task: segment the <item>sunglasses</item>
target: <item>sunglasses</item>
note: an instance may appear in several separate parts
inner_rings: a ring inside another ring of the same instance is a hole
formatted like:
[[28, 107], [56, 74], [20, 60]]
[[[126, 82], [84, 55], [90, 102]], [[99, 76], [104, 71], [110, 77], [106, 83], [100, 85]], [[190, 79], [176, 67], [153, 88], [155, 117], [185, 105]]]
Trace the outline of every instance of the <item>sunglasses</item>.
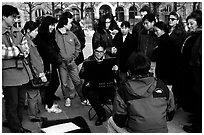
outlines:
[[168, 18], [169, 22], [170, 20], [173, 21], [178, 20], [175, 18]]

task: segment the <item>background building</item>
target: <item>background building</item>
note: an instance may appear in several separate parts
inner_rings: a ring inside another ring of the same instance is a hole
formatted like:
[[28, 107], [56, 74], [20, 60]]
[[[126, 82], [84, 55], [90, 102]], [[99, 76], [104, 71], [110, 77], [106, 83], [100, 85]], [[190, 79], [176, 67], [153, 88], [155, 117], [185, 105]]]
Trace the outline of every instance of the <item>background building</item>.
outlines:
[[133, 25], [140, 19], [139, 11], [142, 7], [146, 5], [150, 7], [151, 7], [152, 11], [157, 15], [159, 19], [165, 21], [169, 12], [173, 11], [173, 10], [178, 12], [183, 18], [184, 21], [188, 15], [196, 8], [197, 9], [201, 9], [202, 7], [202, 3], [200, 2], [8, 2], [10, 3], [3, 2], [3, 4], [10, 4], [15, 6], [18, 7], [20, 13], [20, 17], [17, 24], [18, 27], [22, 27], [25, 23], [26, 21], [31, 20], [35, 21], [37, 17], [45, 15], [52, 15], [54, 10], [58, 8], [62, 9], [63, 11], [67, 10], [72, 11], [73, 15], [78, 15], [81, 20], [83, 20], [85, 24], [85, 27], [90, 28], [92, 28], [92, 24], [94, 19], [96, 19], [100, 17], [100, 15], [107, 15], [111, 14], [116, 17], [116, 18], [119, 23], [125, 20], [130, 22], [132, 26]]

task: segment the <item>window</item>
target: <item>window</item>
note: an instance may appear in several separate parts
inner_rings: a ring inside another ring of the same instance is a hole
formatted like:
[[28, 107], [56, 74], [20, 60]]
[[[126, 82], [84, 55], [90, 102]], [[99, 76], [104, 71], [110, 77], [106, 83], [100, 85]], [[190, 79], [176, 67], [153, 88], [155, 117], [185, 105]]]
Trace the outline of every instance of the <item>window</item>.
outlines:
[[116, 15], [118, 19], [119, 23], [120, 22], [124, 21], [124, 11], [123, 7], [117, 7], [116, 10]]

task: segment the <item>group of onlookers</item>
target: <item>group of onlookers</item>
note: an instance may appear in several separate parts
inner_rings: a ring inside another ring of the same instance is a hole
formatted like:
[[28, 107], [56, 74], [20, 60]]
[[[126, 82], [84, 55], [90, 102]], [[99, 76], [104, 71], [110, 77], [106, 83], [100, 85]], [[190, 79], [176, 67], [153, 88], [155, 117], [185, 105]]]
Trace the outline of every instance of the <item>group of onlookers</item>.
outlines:
[[[99, 62], [112, 57], [116, 57], [117, 61], [117, 65], [112, 68], [116, 74], [116, 78], [117, 90], [109, 96], [113, 105], [113, 115], [109, 119], [107, 124], [108, 132], [168, 132], [167, 125], [167, 121], [172, 119], [175, 112], [179, 107], [192, 113], [191, 126], [184, 126], [185, 132], [202, 132], [202, 46], [202, 12], [199, 10], [193, 11], [186, 19], [188, 31], [185, 31], [181, 16], [174, 11], [169, 14], [167, 23], [161, 21], [153, 15], [148, 7], [144, 6], [140, 11], [142, 20], [134, 26], [131, 33], [129, 21], [123, 21], [119, 27], [112, 15], [108, 16], [101, 16], [98, 20], [92, 40], [92, 44], [93, 54], [84, 60], [82, 49], [85, 47], [85, 36], [79, 22], [78, 16], [74, 16], [70, 11], [55, 10], [54, 16], [47, 16], [40, 18], [35, 22], [31, 21], [26, 22], [24, 28], [20, 31], [13, 26], [15, 19], [19, 14], [17, 8], [9, 5], [2, 5], [2, 82], [3, 92], [5, 99], [5, 107], [7, 123], [12, 132], [32, 132], [22, 127], [23, 112], [25, 104], [25, 99], [27, 97], [31, 120], [36, 121], [42, 121], [47, 119], [39, 116], [39, 110], [36, 105], [40, 101], [36, 97], [41, 98], [47, 112], [59, 113], [63, 112], [54, 100], [61, 100], [55, 94], [60, 84], [61, 86], [66, 108], [71, 106], [71, 101], [77, 94], [80, 98], [82, 105], [91, 105], [96, 112], [98, 118], [95, 123], [96, 126], [101, 125], [107, 120], [106, 113], [99, 99], [102, 99], [106, 97], [103, 90], [98, 91], [89, 87], [89, 81], [83, 78], [84, 68], [82, 64], [81, 72], [78, 66], [85, 61], [95, 61]], [[37, 76], [44, 85], [39, 88], [34, 88], [33, 81]]]

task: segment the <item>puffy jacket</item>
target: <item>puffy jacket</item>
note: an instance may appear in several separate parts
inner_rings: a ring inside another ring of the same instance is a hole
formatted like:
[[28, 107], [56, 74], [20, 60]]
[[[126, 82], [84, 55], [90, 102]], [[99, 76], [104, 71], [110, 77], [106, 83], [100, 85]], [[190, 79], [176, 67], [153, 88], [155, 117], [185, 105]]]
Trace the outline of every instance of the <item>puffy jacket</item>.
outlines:
[[117, 91], [116, 96], [114, 101], [113, 112], [113, 119], [117, 126], [126, 128], [128, 132], [143, 133], [151, 133], [168, 132], [166, 116], [167, 112], [173, 111], [175, 106], [173, 100], [174, 102], [172, 91], [171, 93], [165, 84], [160, 80], [150, 76], [143, 78], [137, 77], [139, 78], [133, 78], [128, 80], [122, 84], [121, 85]]

